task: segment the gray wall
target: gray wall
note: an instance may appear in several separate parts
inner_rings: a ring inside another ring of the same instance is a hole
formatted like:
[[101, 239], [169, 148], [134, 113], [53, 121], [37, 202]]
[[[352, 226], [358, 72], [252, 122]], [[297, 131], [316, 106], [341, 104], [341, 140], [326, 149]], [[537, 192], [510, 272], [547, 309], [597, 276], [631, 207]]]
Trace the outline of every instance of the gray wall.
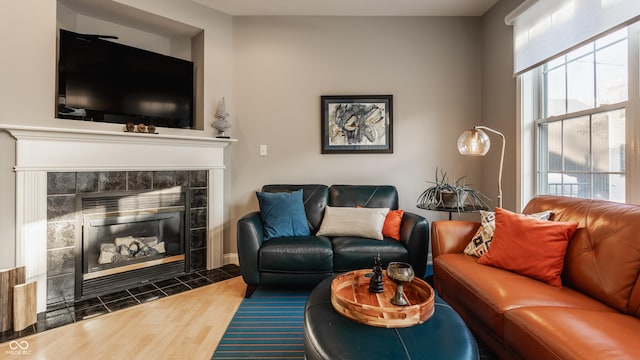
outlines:
[[[516, 200], [516, 191], [517, 169], [516, 165], [517, 147], [517, 121], [516, 80], [513, 76], [513, 36], [512, 27], [505, 24], [504, 20], [505, 16], [520, 4], [522, 0], [501, 0], [484, 15], [482, 21], [482, 117], [478, 119], [480, 123], [503, 133], [506, 140], [503, 176], [503, 207], [512, 211], [520, 210]], [[482, 191], [487, 195], [493, 197], [497, 195], [501, 142], [498, 136], [489, 134], [492, 144], [490, 151], [482, 160]]]
[[13, 267], [15, 263], [15, 224], [16, 220], [15, 215], [15, 176], [13, 170], [15, 163], [15, 144], [11, 137], [6, 133], [0, 132], [0, 230], [0, 245], [2, 249], [0, 252], [0, 268], [6, 268]]
[[[242, 215], [258, 208], [254, 192], [267, 183], [390, 184], [398, 186], [401, 208], [421, 214], [432, 220], [447, 218], [447, 214], [415, 209], [415, 200], [433, 178], [436, 167], [441, 167], [452, 176], [468, 175], [468, 182], [490, 195], [494, 195], [498, 160], [494, 149], [484, 160], [460, 156], [454, 144], [463, 130], [481, 122], [501, 130], [508, 136], [508, 153], [505, 168], [505, 207], [512, 208], [515, 201], [515, 81], [511, 77], [511, 29], [503, 23], [504, 14], [519, 4], [520, 0], [502, 0], [482, 18], [477, 17], [232, 17], [209, 11], [195, 4], [185, 7], [169, 0], [123, 0], [126, 4], [205, 29], [205, 131], [163, 132], [197, 136], [211, 136], [214, 132], [209, 126], [219, 98], [225, 95], [233, 126], [229, 134], [240, 140], [227, 148], [225, 250], [230, 260], [236, 251], [235, 224]], [[120, 130], [110, 125], [54, 120], [55, 89], [56, 3], [33, 0], [12, 3], [10, 11], [0, 13], [0, 41], [11, 50], [11, 56], [0, 57], [0, 67], [6, 69], [0, 89], [0, 124], [79, 128], [102, 130]], [[394, 154], [320, 155], [320, 96], [341, 94], [394, 94]], [[0, 268], [14, 265], [15, 200], [13, 140], [4, 132], [0, 137], [0, 219], [1, 237]], [[268, 145], [268, 157], [259, 157], [259, 144]]]
[[[479, 17], [233, 17], [234, 91], [235, 107], [233, 135], [241, 140], [233, 149], [231, 159], [233, 186], [229, 199], [231, 225], [243, 214], [258, 209], [254, 192], [269, 183], [377, 184], [392, 184], [398, 188], [401, 208], [435, 219], [449, 216], [415, 208], [416, 199], [434, 178], [436, 167], [441, 167], [453, 176], [467, 175], [470, 183], [481, 187], [480, 171], [481, 161], [457, 154], [456, 141], [459, 134], [481, 120], [481, 61], [482, 23]], [[320, 155], [320, 95], [392, 94], [394, 98], [394, 154]], [[231, 226], [226, 243], [225, 253], [235, 253], [235, 227]], [[259, 144], [268, 145], [268, 157], [259, 157]]]

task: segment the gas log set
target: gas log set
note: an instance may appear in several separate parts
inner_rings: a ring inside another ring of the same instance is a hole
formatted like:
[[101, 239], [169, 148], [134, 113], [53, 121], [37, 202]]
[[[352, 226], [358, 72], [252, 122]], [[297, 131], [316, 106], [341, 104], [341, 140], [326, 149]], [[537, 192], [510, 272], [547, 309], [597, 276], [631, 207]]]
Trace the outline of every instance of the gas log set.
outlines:
[[128, 237], [119, 237], [114, 239], [113, 243], [104, 243], [100, 245], [100, 254], [98, 260], [98, 264], [108, 264], [128, 261], [165, 253], [165, 245], [163, 241], [158, 242], [158, 238], [155, 236], [142, 237], [126, 236]]

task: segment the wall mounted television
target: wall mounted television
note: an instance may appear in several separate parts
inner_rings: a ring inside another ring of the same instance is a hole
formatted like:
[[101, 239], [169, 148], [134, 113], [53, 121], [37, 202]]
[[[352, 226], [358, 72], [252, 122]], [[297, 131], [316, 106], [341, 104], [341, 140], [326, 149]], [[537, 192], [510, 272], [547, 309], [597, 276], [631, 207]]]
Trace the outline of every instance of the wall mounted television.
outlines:
[[103, 36], [80, 34], [61, 29], [59, 41], [58, 86], [57, 118], [112, 123], [143, 123], [161, 127], [182, 128], [194, 128], [193, 100], [194, 96], [194, 66], [192, 62], [120, 44], [102, 39]]

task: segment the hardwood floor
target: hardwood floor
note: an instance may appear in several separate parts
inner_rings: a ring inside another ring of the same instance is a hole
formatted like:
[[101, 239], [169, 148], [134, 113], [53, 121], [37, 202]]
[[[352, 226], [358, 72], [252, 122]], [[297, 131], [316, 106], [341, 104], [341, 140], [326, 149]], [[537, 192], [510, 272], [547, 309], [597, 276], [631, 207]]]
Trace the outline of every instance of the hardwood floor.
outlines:
[[45, 359], [49, 360], [68, 359], [210, 359], [227, 326], [242, 300], [246, 286], [241, 277], [237, 277], [115, 312], [14, 340], [24, 346], [28, 342], [28, 349], [23, 351], [12, 342], [0, 343], [0, 359]]

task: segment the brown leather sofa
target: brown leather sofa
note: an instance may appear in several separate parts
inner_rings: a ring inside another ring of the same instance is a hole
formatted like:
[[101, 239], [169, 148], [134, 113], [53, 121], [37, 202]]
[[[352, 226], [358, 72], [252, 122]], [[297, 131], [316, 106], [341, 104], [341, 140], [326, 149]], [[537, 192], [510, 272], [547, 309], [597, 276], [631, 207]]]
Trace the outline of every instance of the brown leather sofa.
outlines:
[[435, 286], [441, 297], [461, 315], [474, 334], [502, 359], [640, 359], [640, 206], [605, 201], [552, 196], [539, 196], [529, 202], [522, 212], [533, 213], [549, 210], [553, 212], [550, 220], [579, 222], [578, 229], [569, 242], [562, 275], [563, 288], [559, 288], [512, 272], [476, 263], [477, 258], [461, 253], [481, 224], [467, 221], [437, 221], [432, 224], [431, 234]]

